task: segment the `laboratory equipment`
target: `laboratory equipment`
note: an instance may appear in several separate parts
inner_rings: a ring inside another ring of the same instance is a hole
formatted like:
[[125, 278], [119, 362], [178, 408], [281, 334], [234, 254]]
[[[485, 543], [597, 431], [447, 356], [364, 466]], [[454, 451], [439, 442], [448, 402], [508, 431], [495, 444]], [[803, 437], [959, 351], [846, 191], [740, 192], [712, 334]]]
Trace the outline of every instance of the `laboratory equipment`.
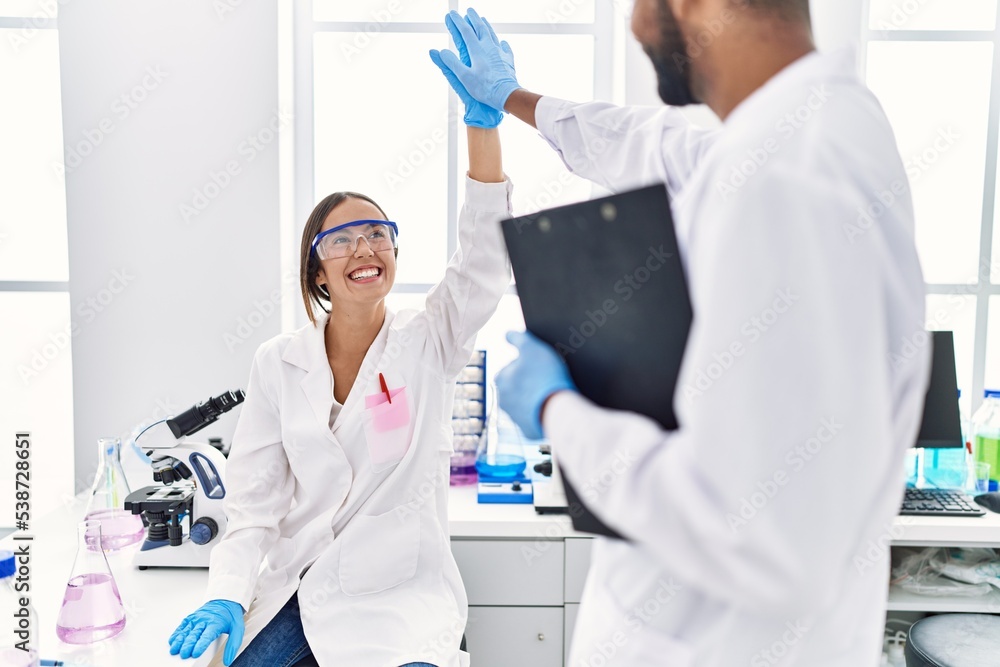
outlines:
[[548, 443], [539, 444], [539, 449], [542, 454], [551, 457], [534, 466], [534, 471], [546, 479], [536, 480], [533, 486], [533, 504], [537, 514], [564, 514], [568, 512], [568, 504], [557, 462]]
[[971, 503], [971, 498], [963, 490], [947, 489], [907, 488], [899, 515], [962, 516], [982, 516], [986, 513]]
[[[312, 252], [321, 260], [346, 257], [355, 253], [360, 239], [364, 238], [367, 244], [373, 252], [381, 252], [397, 249], [398, 226], [395, 222], [380, 220], [363, 219], [349, 222], [317, 234], [312, 243]], [[363, 226], [367, 229], [349, 229]]]
[[989, 464], [991, 469], [990, 474], [988, 491], [997, 491], [1000, 475], [1000, 390], [985, 390], [984, 395], [984, 401], [973, 417], [973, 456], [975, 461]]
[[148, 527], [146, 538], [133, 560], [140, 570], [153, 566], [191, 567], [208, 567], [211, 549], [225, 532], [227, 524], [222, 502], [226, 494], [224, 474], [226, 458], [218, 448], [209, 444], [188, 441], [184, 438], [207, 426], [243, 402], [245, 395], [242, 389], [212, 397], [180, 414], [154, 423], [144, 429], [135, 439], [136, 445], [152, 457], [153, 479], [162, 485], [144, 487], [130, 494], [124, 501], [124, 508], [136, 515], [142, 514]]
[[[4, 550], [0, 552], [0, 606], [6, 618], [13, 620], [13, 630], [4, 630], [5, 635], [14, 641], [9, 645], [5, 639], [0, 647], [0, 665], [15, 667], [39, 667], [39, 655], [37, 642], [38, 622], [34, 610], [25, 594], [25, 589], [17, 590], [15, 576], [18, 569], [14, 552]], [[27, 606], [22, 606], [21, 601], [28, 601]]]
[[476, 484], [477, 479], [476, 458], [482, 440], [485, 436], [486, 388], [486, 351], [477, 350], [459, 376], [456, 383], [455, 400], [452, 413], [453, 447], [454, 451], [450, 464], [450, 485], [457, 486]]
[[[478, 476], [478, 503], [500, 503], [529, 504], [533, 502], [534, 485], [530, 476], [525, 472], [527, 465], [522, 443], [522, 434], [506, 414], [497, 410], [495, 404], [491, 410], [487, 432], [481, 440], [476, 460], [476, 468]], [[496, 398], [496, 389], [494, 385], [492, 395]], [[502, 421], [508, 424], [506, 428], [500, 425]]]
[[77, 553], [57, 619], [56, 634], [62, 641], [72, 644], [88, 644], [112, 637], [120, 633], [126, 625], [126, 616], [115, 580], [102, 548], [101, 521], [86, 520], [79, 524]]
[[102, 546], [107, 551], [115, 551], [136, 543], [144, 538], [144, 526], [140, 516], [134, 515], [124, 509], [124, 502], [131, 492], [121, 464], [121, 441], [117, 438], [100, 438], [98, 442], [99, 461], [97, 474], [92, 487], [85, 518], [100, 521], [102, 525]]

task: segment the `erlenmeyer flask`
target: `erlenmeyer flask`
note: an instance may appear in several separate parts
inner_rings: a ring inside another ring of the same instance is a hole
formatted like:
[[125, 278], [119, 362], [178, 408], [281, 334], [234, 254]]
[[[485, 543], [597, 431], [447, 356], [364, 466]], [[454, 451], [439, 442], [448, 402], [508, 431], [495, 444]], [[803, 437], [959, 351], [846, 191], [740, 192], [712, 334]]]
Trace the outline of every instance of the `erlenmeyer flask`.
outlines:
[[120, 460], [121, 444], [119, 438], [103, 438], [98, 440], [99, 454], [98, 472], [93, 485], [85, 519], [101, 521], [102, 526], [103, 548], [108, 551], [115, 551], [144, 539], [144, 528], [141, 517], [125, 510], [124, 502], [130, 491]]
[[[513, 480], [520, 477], [526, 468], [526, 461], [522, 444], [520, 431], [507, 414], [497, 409], [495, 398], [487, 427], [481, 440], [477, 454], [476, 469], [481, 479], [485, 477], [493, 481]], [[495, 383], [492, 387], [494, 398], [496, 395]]]
[[117, 587], [101, 545], [101, 525], [100, 521], [86, 520], [79, 524], [78, 550], [57, 619], [56, 634], [62, 641], [72, 644], [88, 644], [112, 637], [121, 632], [126, 623], [125, 613]]

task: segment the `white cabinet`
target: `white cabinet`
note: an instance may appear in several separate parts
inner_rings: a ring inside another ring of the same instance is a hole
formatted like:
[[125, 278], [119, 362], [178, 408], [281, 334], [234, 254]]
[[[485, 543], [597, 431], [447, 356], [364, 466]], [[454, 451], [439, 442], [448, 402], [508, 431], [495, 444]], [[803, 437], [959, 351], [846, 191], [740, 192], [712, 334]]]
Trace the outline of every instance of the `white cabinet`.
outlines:
[[469, 621], [466, 629], [467, 647], [474, 667], [561, 667], [564, 662], [590, 560], [591, 538], [568, 538], [546, 540], [452, 539], [452, 549], [462, 575], [469, 601]]
[[452, 539], [452, 551], [458, 564], [466, 589], [470, 606], [562, 606], [564, 601], [563, 593], [564, 567], [564, 543], [560, 540], [535, 541], [517, 540], [462, 540]]
[[467, 648], [470, 654], [472, 667], [558, 667], [563, 664], [564, 638], [563, 607], [502, 607], [470, 606], [468, 623], [466, 628]]

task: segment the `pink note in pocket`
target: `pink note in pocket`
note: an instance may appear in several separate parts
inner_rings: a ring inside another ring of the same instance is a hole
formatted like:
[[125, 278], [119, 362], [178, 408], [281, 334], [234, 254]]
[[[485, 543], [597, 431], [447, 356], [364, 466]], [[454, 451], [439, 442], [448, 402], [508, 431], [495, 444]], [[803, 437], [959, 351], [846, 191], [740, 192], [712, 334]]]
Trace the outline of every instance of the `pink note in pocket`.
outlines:
[[[383, 403], [388, 403], [388, 399], [383, 391], [378, 393], [365, 396], [365, 408], [372, 408]], [[395, 389], [390, 389], [389, 392], [394, 404], [396, 396], [404, 391], [406, 387], [400, 387]]]
[[409, 449], [412, 433], [408, 396], [404, 386], [390, 391], [393, 403], [389, 403], [384, 393], [372, 394], [365, 397], [366, 410], [361, 414], [369, 453], [373, 467], [377, 472], [400, 461]]
[[373, 429], [379, 433], [397, 429], [408, 425], [410, 416], [407, 396], [404, 386], [396, 389], [390, 389], [391, 404], [384, 393], [371, 394], [365, 397], [366, 408], [370, 411]]

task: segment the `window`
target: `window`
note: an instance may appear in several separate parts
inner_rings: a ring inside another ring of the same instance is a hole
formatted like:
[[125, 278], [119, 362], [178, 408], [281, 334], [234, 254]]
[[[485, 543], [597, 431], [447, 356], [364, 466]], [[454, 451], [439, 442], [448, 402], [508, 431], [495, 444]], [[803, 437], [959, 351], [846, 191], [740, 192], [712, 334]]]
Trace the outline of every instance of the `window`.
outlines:
[[865, 31], [867, 81], [885, 108], [894, 129], [912, 187], [916, 217], [916, 240], [927, 284], [927, 328], [955, 331], [959, 383], [966, 408], [978, 406], [985, 388], [1000, 388], [1000, 251], [1000, 233], [997, 229], [997, 162], [1000, 119], [1000, 32], [997, 21], [997, 0], [868, 0]]
[[[426, 54], [429, 49], [453, 48], [442, 20], [449, 9], [465, 10], [469, 2], [441, 0], [413, 3], [394, 0], [363, 0], [347, 3], [336, 0], [312, 0], [294, 4], [294, 46], [295, 106], [300, 130], [295, 139], [295, 193], [294, 232], [296, 241], [314, 204], [332, 191], [356, 190], [373, 197], [400, 226], [400, 261], [390, 308], [422, 307], [425, 294], [440, 279], [457, 243], [457, 216], [463, 202], [467, 152], [462, 105]], [[511, 3], [505, 0], [478, 0], [475, 5], [514, 50], [520, 83], [530, 89], [577, 101], [611, 97], [616, 23], [624, 23], [612, 3], [591, 0], [537, 0]], [[558, 157], [534, 130], [510, 117], [501, 126], [504, 168], [514, 182], [513, 213], [521, 214], [592, 197], [591, 183], [570, 174]], [[490, 368], [499, 369], [504, 363], [503, 331], [524, 326], [513, 289], [480, 336], [477, 346], [491, 348]], [[295, 326], [305, 324], [304, 314], [298, 309]]]
[[58, 40], [54, 2], [0, 2], [0, 90], [4, 91], [5, 103], [0, 106], [0, 322], [0, 364], [4, 368], [0, 380], [0, 435], [4, 459], [0, 463], [0, 487], [12, 491], [0, 495], [0, 525], [9, 525], [13, 518], [13, 447], [7, 446], [17, 433], [28, 429], [32, 434], [32, 518], [60, 506], [65, 494], [72, 491], [73, 463], [73, 438], [71, 341], [74, 334], [70, 321], [65, 190], [60, 170], [63, 154]]

